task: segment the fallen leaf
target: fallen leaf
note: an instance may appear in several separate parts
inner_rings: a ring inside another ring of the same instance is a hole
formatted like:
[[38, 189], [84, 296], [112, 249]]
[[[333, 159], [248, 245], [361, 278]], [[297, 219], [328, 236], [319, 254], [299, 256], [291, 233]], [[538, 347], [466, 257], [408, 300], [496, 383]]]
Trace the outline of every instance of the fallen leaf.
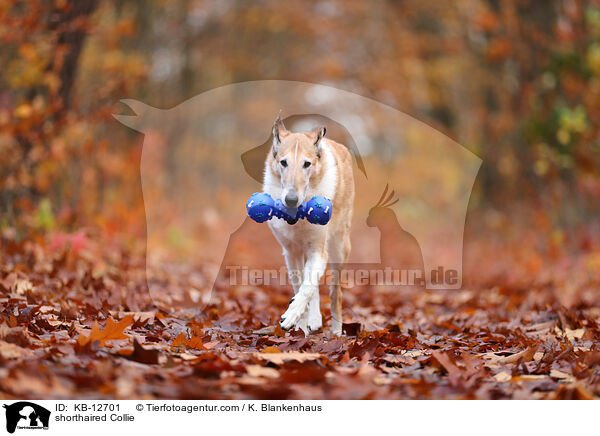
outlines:
[[279, 378], [279, 373], [276, 369], [262, 366], [258, 365], [247, 365], [246, 370], [249, 375], [253, 377], [261, 377], [274, 379]]
[[533, 360], [535, 354], [538, 348], [538, 345], [534, 345], [518, 353], [505, 357], [498, 359], [498, 363], [507, 364], [516, 363], [520, 361], [523, 363]]
[[579, 329], [575, 329], [565, 328], [565, 333], [568, 339], [572, 342], [576, 339], [581, 339], [585, 333], [585, 329], [581, 328]]
[[119, 353], [127, 359], [141, 363], [148, 364], [159, 364], [160, 351], [156, 349], [147, 349], [143, 348], [141, 344], [135, 338], [133, 343], [134, 347], [133, 351], [126, 353]]
[[512, 376], [511, 373], [505, 370], [504, 370], [499, 373], [494, 375], [493, 378], [498, 382], [505, 382], [511, 380]]
[[171, 346], [171, 350], [176, 350], [182, 347], [187, 347], [193, 349], [201, 350], [205, 349], [202, 342], [201, 338], [197, 336], [193, 336], [189, 339], [181, 332], [173, 341]]
[[33, 290], [33, 286], [31, 282], [29, 280], [25, 279], [17, 279], [14, 285], [15, 293], [18, 295], [23, 295], [27, 292]]
[[34, 354], [31, 350], [18, 346], [14, 344], [3, 341], [0, 341], [0, 356], [5, 359], [28, 358]]
[[110, 318], [107, 319], [105, 329], [100, 329], [97, 322], [95, 322], [89, 336], [87, 336], [80, 334], [78, 338], [78, 342], [81, 347], [93, 342], [98, 341], [100, 346], [105, 346], [107, 341], [116, 340], [128, 339], [128, 336], [124, 334], [123, 330], [133, 323], [133, 316], [129, 315], [118, 322], [116, 322]]
[[598, 399], [587, 387], [583, 385], [579, 382], [560, 386], [557, 390], [551, 397], [552, 399], [561, 400], [593, 400]]
[[10, 327], [6, 324], [2, 323], [4, 324], [0, 324], [0, 339], [10, 343], [14, 343], [23, 347], [27, 347], [32, 345], [32, 339], [25, 329], [21, 327]]
[[360, 332], [362, 327], [360, 322], [354, 322], [352, 323], [343, 323], [342, 326], [342, 330], [345, 335], [350, 336], [357, 336]]
[[552, 369], [550, 372], [550, 377], [566, 381], [574, 381], [575, 379], [573, 376], [560, 370]]
[[258, 358], [270, 362], [277, 365], [281, 365], [286, 362], [296, 361], [302, 363], [311, 360], [317, 360], [322, 356], [318, 353], [292, 352], [281, 352], [279, 353], [253, 353]]

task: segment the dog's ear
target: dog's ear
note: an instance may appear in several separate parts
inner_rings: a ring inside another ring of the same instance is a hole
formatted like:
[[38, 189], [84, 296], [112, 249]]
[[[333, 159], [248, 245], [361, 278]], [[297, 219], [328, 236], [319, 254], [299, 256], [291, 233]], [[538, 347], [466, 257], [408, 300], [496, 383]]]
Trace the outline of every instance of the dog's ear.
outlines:
[[289, 133], [285, 127], [281, 118], [281, 113], [282, 115], [281, 109], [273, 125], [272, 133], [273, 135], [273, 146], [272, 148], [273, 156], [276, 156], [279, 150], [281, 143], [281, 138], [285, 136]]
[[321, 141], [324, 136], [325, 136], [326, 132], [326, 126], [325, 128], [324, 126], [317, 129], [313, 132], [313, 135], [315, 139], [314, 143], [317, 156], [319, 159], [321, 156]]

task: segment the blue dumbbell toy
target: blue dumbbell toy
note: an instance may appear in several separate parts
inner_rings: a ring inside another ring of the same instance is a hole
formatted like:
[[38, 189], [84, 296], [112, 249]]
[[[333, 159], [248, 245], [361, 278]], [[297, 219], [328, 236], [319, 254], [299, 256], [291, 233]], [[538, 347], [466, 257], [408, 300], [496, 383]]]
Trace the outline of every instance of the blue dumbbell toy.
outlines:
[[332, 204], [330, 200], [321, 196], [315, 196], [308, 201], [303, 203], [298, 207], [293, 215], [294, 210], [286, 208], [283, 204], [281, 200], [275, 200], [267, 193], [254, 193], [250, 198], [246, 204], [248, 216], [258, 223], [262, 223], [275, 217], [283, 219], [290, 224], [294, 224], [300, 219], [306, 218], [310, 223], [315, 224], [325, 225], [329, 222], [332, 212]]

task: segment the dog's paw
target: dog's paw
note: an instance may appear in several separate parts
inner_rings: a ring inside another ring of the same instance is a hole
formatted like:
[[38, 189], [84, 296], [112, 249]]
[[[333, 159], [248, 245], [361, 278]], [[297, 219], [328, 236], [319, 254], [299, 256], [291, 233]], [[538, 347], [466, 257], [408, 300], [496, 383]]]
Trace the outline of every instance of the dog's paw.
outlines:
[[308, 311], [305, 311], [295, 325], [296, 330], [301, 330], [304, 334], [305, 337], [309, 336], [311, 332], [311, 330], [309, 324], [309, 320]]
[[[299, 328], [298, 324], [301, 318], [307, 311], [307, 306], [306, 301], [300, 298], [296, 298], [292, 300], [290, 305], [286, 311], [281, 318], [280, 325], [283, 330], [288, 330], [295, 326]], [[305, 329], [309, 330], [308, 329], [305, 321]]]
[[343, 335], [342, 328], [342, 323], [338, 321], [334, 320], [332, 320], [332, 335], [335, 336], [341, 337]]
[[318, 330], [322, 328], [322, 318], [320, 313], [316, 313], [316, 314], [309, 311], [308, 320], [308, 329], [312, 332], [318, 331]]

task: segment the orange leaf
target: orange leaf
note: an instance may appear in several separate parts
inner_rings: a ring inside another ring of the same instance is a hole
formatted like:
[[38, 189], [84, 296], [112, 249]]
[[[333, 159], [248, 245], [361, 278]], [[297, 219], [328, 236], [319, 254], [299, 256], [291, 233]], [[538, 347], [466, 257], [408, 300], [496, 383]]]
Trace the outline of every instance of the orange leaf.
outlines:
[[171, 348], [172, 349], [184, 346], [186, 341], [186, 338], [184, 334], [182, 333], [180, 333], [173, 341]]
[[126, 339], [129, 337], [123, 333], [124, 329], [131, 325], [133, 322], [133, 315], [128, 315], [118, 322], [116, 322], [110, 318], [108, 318], [104, 329], [100, 329], [97, 322], [94, 323], [89, 336], [80, 335], [77, 340], [80, 345], [83, 346], [98, 340], [101, 346], [105, 345], [106, 341]]
[[179, 347], [185, 346], [189, 348], [200, 350], [206, 349], [204, 348], [201, 338], [197, 336], [193, 336], [189, 339], [181, 332], [173, 341], [171, 348], [172, 350]]
[[197, 336], [192, 336], [188, 341], [187, 339], [186, 345], [190, 348], [201, 350], [204, 349], [203, 343], [201, 338]]

